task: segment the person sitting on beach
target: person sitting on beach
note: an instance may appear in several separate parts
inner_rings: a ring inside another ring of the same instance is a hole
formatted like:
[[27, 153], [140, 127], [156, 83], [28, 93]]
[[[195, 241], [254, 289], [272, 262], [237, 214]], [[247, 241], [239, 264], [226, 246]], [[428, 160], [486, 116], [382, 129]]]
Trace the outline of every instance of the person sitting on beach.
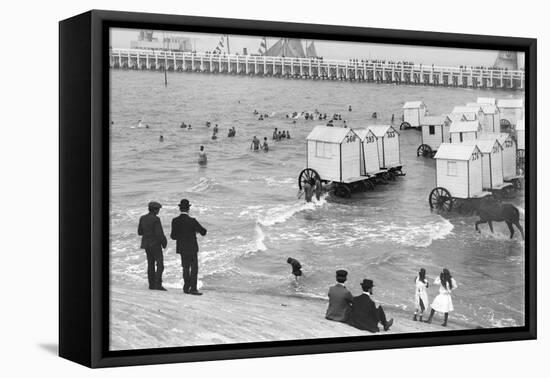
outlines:
[[204, 150], [204, 146], [201, 145], [200, 147], [198, 163], [200, 164], [198, 165], [206, 165], [207, 163], [207, 155], [205, 151]]
[[343, 285], [347, 279], [348, 272], [345, 270], [336, 270], [336, 279], [337, 283], [333, 286], [329, 288], [328, 296], [329, 298], [329, 304], [326, 312], [325, 319], [342, 322], [347, 322], [349, 317], [353, 300], [353, 296], [349, 290]]
[[298, 277], [302, 276], [303, 273], [302, 273], [301, 269], [302, 267], [299, 261], [293, 258], [289, 257], [288, 256], [287, 263], [291, 265], [292, 269], [292, 273], [294, 276], [296, 281], [298, 281]]
[[290, 135], [288, 129], [286, 132], [286, 139], [290, 139]]
[[250, 149], [256, 151], [258, 151], [260, 147], [260, 141], [255, 135], [252, 140]]
[[428, 298], [427, 289], [429, 285], [426, 276], [426, 270], [423, 268], [421, 268], [418, 275], [415, 279], [415, 311], [413, 319], [415, 322], [419, 316], [418, 320], [422, 321], [423, 314], [425, 310], [428, 303]]
[[278, 132], [277, 130], [279, 129], [275, 128], [273, 134], [273, 140], [277, 140], [278, 138]]
[[267, 141], [267, 137], [264, 137], [264, 142], [261, 147], [262, 147], [262, 149], [266, 152], [270, 151], [269, 150], [269, 147]]
[[388, 321], [382, 306], [376, 307], [375, 303], [371, 298], [374, 285], [373, 281], [369, 279], [365, 279], [360, 283], [363, 290], [362, 294], [353, 298], [352, 306], [348, 324], [354, 327], [362, 330], [366, 330], [370, 332], [379, 332], [378, 323], [382, 324], [384, 331], [388, 331], [393, 323], [393, 318]]
[[439, 293], [436, 297], [432, 303], [431, 307], [431, 311], [428, 319], [425, 323], [431, 323], [435, 312], [444, 313], [444, 321], [441, 326], [447, 326], [448, 316], [449, 312], [454, 311], [451, 295], [452, 290], [457, 289], [457, 284], [448, 269], [444, 268], [440, 274], [434, 281], [434, 285], [440, 284]]

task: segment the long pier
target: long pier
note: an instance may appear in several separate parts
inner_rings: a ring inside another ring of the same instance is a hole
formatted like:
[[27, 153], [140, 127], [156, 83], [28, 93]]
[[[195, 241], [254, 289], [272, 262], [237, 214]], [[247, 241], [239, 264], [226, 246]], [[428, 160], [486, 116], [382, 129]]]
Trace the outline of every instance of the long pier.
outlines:
[[521, 70], [505, 70], [493, 68], [456, 67], [434, 66], [430, 65], [367, 61], [363, 60], [333, 60], [313, 58], [297, 58], [228, 54], [219, 54], [129, 49], [110, 49], [110, 68], [117, 69], [162, 71], [193, 72], [274, 77], [319, 80], [339, 80], [343, 81], [432, 86], [469, 88], [483, 88], [521, 90], [525, 89], [525, 72]]

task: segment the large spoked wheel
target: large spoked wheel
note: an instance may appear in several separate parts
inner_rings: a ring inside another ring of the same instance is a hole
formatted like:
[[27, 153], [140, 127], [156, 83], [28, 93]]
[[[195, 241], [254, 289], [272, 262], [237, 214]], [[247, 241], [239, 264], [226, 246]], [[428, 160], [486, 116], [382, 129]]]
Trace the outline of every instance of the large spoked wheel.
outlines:
[[412, 126], [407, 122], [402, 122], [400, 126], [400, 130], [407, 129], [408, 129]]
[[351, 196], [351, 190], [347, 185], [343, 184], [338, 184], [335, 189], [334, 192], [334, 193], [337, 197], [344, 198], [350, 198]]
[[319, 175], [315, 170], [310, 168], [305, 168], [307, 169], [302, 170], [299, 176], [298, 182], [300, 191], [304, 188], [305, 183], [309, 183], [310, 185], [314, 185], [317, 179], [321, 180]]
[[423, 144], [419, 146], [417, 150], [417, 156], [427, 157], [431, 157], [433, 156], [433, 152], [430, 146], [425, 144]]
[[375, 186], [372, 180], [368, 179], [370, 180], [366, 180], [362, 181], [363, 187], [363, 191], [373, 190]]
[[453, 204], [453, 200], [448, 190], [442, 187], [437, 187], [432, 190], [429, 196], [429, 203], [431, 209], [443, 210], [447, 212], [451, 211]]
[[501, 119], [500, 122], [501, 130], [503, 131], [507, 131], [512, 129], [512, 126], [510, 121], [506, 119]]

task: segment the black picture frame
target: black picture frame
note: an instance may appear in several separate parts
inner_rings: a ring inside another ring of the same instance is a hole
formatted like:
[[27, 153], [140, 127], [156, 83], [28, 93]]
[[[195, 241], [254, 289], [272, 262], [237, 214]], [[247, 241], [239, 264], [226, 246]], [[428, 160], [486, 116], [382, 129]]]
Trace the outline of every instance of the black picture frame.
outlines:
[[[536, 135], [537, 39], [397, 30], [213, 18], [93, 10], [62, 21], [59, 25], [59, 128], [59, 204], [59, 356], [90, 367], [102, 367], [289, 355], [505, 341], [535, 339], [537, 334], [536, 301]], [[525, 120], [527, 124], [527, 146], [525, 184], [527, 216], [525, 220], [526, 237], [525, 248], [525, 325], [521, 327], [392, 335], [270, 342], [119, 351], [108, 351], [109, 290], [108, 248], [109, 224], [109, 144], [108, 125], [109, 93], [108, 30], [112, 27], [233, 34], [282, 36], [315, 39], [448, 47], [518, 51], [525, 52]]]

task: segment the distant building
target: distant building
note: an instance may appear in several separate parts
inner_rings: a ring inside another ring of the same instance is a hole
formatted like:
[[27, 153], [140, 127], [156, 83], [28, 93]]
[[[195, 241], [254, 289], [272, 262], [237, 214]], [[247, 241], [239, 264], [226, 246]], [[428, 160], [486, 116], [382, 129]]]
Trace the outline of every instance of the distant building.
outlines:
[[166, 50], [184, 52], [192, 52], [192, 44], [190, 38], [183, 37], [174, 35], [164, 34], [161, 39], [153, 37], [154, 30], [140, 30], [138, 37], [139, 40], [131, 41], [130, 46], [133, 49], [160, 50]]

